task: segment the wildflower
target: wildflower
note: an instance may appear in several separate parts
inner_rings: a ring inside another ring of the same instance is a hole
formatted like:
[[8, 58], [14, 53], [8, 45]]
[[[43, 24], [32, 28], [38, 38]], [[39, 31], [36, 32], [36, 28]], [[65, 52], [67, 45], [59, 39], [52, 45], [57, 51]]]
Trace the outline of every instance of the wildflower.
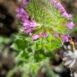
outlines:
[[47, 37], [48, 35], [45, 31], [43, 34], [43, 37]]
[[[26, 3], [30, 0], [22, 0], [22, 2], [23, 4], [21, 5], [16, 9], [17, 15], [16, 14], [17, 17], [20, 21], [22, 25], [23, 29], [25, 33], [30, 34], [32, 33], [32, 38], [35, 39], [39, 38], [40, 36], [47, 37], [48, 34], [45, 32], [40, 33], [42, 32], [37, 33], [39, 34], [34, 34], [33, 36], [33, 31], [37, 28], [38, 28], [38, 22], [37, 24], [36, 21], [32, 19], [29, 15], [26, 10], [28, 8], [24, 9], [24, 6], [23, 6], [25, 2]], [[51, 2], [60, 12], [62, 16], [67, 18], [68, 20], [72, 19], [72, 15], [67, 13], [63, 6], [62, 5], [58, 0], [51, 0]], [[69, 22], [65, 25], [70, 29], [72, 29], [74, 25], [74, 23], [73, 22]], [[68, 37], [65, 35], [63, 35], [61, 36], [62, 40], [67, 41], [68, 41]], [[59, 37], [59, 34], [58, 33], [54, 33], [55, 36]], [[39, 23], [40, 23], [40, 22], [39, 21]], [[54, 30], [54, 32], [55, 32], [55, 31]], [[36, 26], [37, 26], [37, 27], [36, 27]]]
[[54, 35], [57, 37], [59, 37], [59, 34], [55, 32], [54, 31]]
[[62, 4], [57, 0], [51, 0], [51, 3], [61, 12], [62, 16], [66, 17], [68, 19], [72, 19], [72, 15], [67, 13]]
[[28, 0], [22, 0], [22, 2], [24, 5], [28, 3], [30, 1]]
[[33, 40], [35, 40], [39, 38], [39, 35], [37, 34], [33, 34], [32, 37]]
[[57, 2], [55, 6], [56, 6], [56, 9], [57, 7], [60, 11], [64, 12], [65, 10], [61, 3], [59, 2]]
[[68, 20], [71, 19], [72, 19], [72, 15], [67, 13], [68, 12], [63, 12], [62, 15], [63, 16], [67, 18]]
[[36, 25], [37, 25], [35, 21], [32, 20], [30, 23], [30, 27], [36, 27]]
[[21, 6], [17, 8], [16, 11], [17, 14], [16, 15], [17, 18], [21, 18], [27, 14], [27, 13]]
[[32, 29], [36, 27], [36, 22], [35, 21], [31, 21], [27, 19], [21, 24], [23, 24], [24, 32], [29, 33], [30, 33], [35, 29]]
[[35, 29], [32, 29], [36, 26], [36, 22], [33, 20], [31, 20], [30, 21], [29, 16], [25, 10], [22, 6], [19, 6], [16, 10], [17, 13], [16, 16], [21, 22], [21, 23], [23, 26], [24, 32], [26, 33], [30, 33]]
[[74, 27], [74, 23], [73, 22], [69, 22], [65, 25], [70, 29], [72, 29]]
[[62, 35], [61, 37], [63, 41], [68, 42], [69, 38], [69, 36], [67, 35]]
[[49, 0], [54, 4], [58, 3], [57, 2], [57, 0]]

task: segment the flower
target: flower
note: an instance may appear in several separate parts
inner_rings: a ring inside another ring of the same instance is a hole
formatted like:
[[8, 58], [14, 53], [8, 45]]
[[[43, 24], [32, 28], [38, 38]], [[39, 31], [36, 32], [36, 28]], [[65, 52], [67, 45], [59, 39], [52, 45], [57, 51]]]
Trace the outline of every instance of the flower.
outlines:
[[34, 29], [36, 26], [36, 22], [32, 20], [25, 19], [23, 23], [21, 24], [23, 24], [24, 32], [29, 33], [31, 33]]
[[[16, 12], [17, 13], [16, 16], [20, 21], [22, 25], [24, 32], [28, 34], [32, 34], [32, 38], [35, 39], [39, 38], [40, 36], [47, 37], [48, 35], [47, 32], [45, 32], [45, 30], [43, 32], [40, 32], [36, 34], [35, 33], [33, 33], [33, 31], [36, 32], [36, 30], [35, 29], [39, 27], [35, 27], [38, 26], [38, 24], [41, 23], [37, 21], [37, 24], [36, 21], [32, 19], [32, 17], [35, 17], [31, 15], [28, 14], [26, 10], [27, 8], [24, 9], [24, 6], [23, 5], [24, 5], [24, 3], [27, 3], [29, 0], [22, 0], [22, 2], [23, 4], [22, 5], [19, 5], [19, 7], [16, 9]], [[61, 14], [61, 16], [66, 17], [68, 21], [69, 20], [72, 19], [72, 15], [67, 13], [62, 4], [60, 3], [60, 1], [57, 0], [51, 0], [52, 5], [54, 5], [57, 8], [57, 10], [59, 10]], [[74, 23], [73, 22], [67, 22], [66, 25], [69, 29], [72, 29], [74, 25]], [[61, 36], [62, 40], [64, 40], [64, 41], [68, 41], [68, 37], [66, 35], [62, 35], [62, 37]], [[54, 36], [59, 37], [59, 34], [55, 32], [55, 30], [53, 32], [54, 33]], [[29, 16], [32, 16], [32, 17]], [[34, 19], [36, 19], [34, 18]], [[36, 10], [35, 10], [36, 11]], [[64, 22], [64, 21], [63, 21]], [[35, 31], [34, 30], [35, 30]]]
[[72, 15], [67, 13], [65, 9], [61, 3], [57, 0], [51, 0], [51, 3], [60, 11], [62, 16], [66, 17], [68, 19], [72, 19]]
[[55, 5], [57, 2], [57, 0], [51, 0], [51, 2], [55, 7]]
[[30, 27], [36, 27], [37, 24], [33, 19], [30, 23]]
[[62, 15], [63, 16], [67, 18], [68, 20], [71, 19], [72, 19], [72, 15], [67, 13], [68, 12], [63, 12]]
[[68, 42], [69, 38], [69, 36], [67, 35], [62, 35], [61, 37], [63, 41]]
[[23, 9], [20, 5], [16, 10], [16, 14], [17, 12], [16, 16], [17, 18], [21, 18], [27, 14], [27, 13], [24, 8]]
[[30, 1], [28, 0], [22, 0], [22, 2], [24, 5], [28, 3]]
[[59, 37], [59, 34], [55, 32], [54, 31], [54, 35], [57, 37]]
[[69, 22], [65, 25], [70, 29], [72, 29], [74, 27], [74, 23], [73, 22]]
[[39, 38], [39, 35], [37, 34], [33, 34], [32, 37], [33, 40], [35, 40]]
[[47, 37], [48, 35], [45, 31], [43, 34], [43, 37]]
[[23, 24], [23, 29], [25, 33], [31, 33], [34, 29], [36, 26], [37, 25], [35, 21], [31, 19], [31, 21], [29, 16], [23, 7], [21, 6], [19, 6], [16, 10], [16, 14], [17, 12], [16, 16], [21, 22], [22, 26]]

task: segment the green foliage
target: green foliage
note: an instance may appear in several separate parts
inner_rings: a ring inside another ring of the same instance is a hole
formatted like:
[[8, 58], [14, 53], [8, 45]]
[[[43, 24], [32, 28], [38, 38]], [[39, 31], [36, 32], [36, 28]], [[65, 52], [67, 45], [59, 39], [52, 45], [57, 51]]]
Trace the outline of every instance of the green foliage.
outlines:
[[[41, 55], [44, 56], [44, 54], [45, 54], [43, 49], [41, 48], [40, 50], [38, 46], [35, 46], [34, 42], [36, 43], [36, 41], [32, 41], [33, 40], [29, 37], [25, 35], [21, 34], [21, 35], [19, 34], [15, 36], [17, 37], [16, 38], [13, 45], [11, 47], [16, 50], [18, 51], [17, 54], [18, 57], [17, 58], [18, 60], [20, 56], [21, 60], [23, 60], [29, 62], [29, 59], [33, 57], [37, 57], [37, 58], [32, 58], [34, 59], [38, 59], [36, 60], [40, 59], [41, 57]], [[36, 55], [39, 55], [40, 58], [38, 58], [38, 56]], [[39, 60], [39, 61], [40, 61], [41, 60]], [[42, 58], [43, 58], [43, 57], [42, 57]]]
[[[48, 63], [49, 59], [47, 58], [52, 57], [54, 56], [52, 51], [56, 48], [60, 47], [60, 39], [55, 39], [55, 36], [53, 39], [48, 36], [47, 38], [41, 37], [43, 38], [39, 38], [38, 40], [33, 41], [32, 38], [27, 35], [26, 35], [22, 33], [18, 33], [20, 34], [16, 34], [15, 37], [14, 35], [15, 39], [13, 42], [14, 42], [11, 47], [17, 51], [16, 54], [16, 55], [15, 59], [17, 64], [15, 65], [17, 65], [16, 68], [19, 67], [21, 67], [21, 70], [23, 70], [23, 76], [21, 77], [30, 77], [28, 76], [30, 72], [32, 76], [32, 77], [36, 77], [36, 76], [38, 69], [42, 68], [40, 67], [42, 66], [47, 63]], [[12, 73], [10, 72], [9, 74], [13, 74], [13, 71]], [[51, 70], [50, 73], [52, 72]], [[43, 45], [44, 44], [46, 45]]]

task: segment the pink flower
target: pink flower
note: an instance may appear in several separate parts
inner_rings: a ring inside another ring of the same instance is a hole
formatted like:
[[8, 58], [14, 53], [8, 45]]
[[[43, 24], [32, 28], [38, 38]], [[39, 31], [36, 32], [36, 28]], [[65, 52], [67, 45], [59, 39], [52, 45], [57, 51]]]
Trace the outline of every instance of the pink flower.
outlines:
[[72, 19], [72, 15], [67, 13], [68, 12], [63, 12], [62, 15], [63, 16], [67, 18], [68, 20], [71, 19]]
[[26, 18], [22, 24], [23, 24], [23, 27], [28, 28], [30, 27], [30, 21], [27, 19]]
[[57, 0], [50, 0], [53, 5], [55, 5], [57, 2]]
[[30, 1], [28, 0], [22, 0], [22, 1], [24, 5], [28, 3]]
[[[21, 24], [23, 24], [24, 32], [29, 33], [31, 33], [34, 29], [36, 26], [36, 22], [32, 20], [33, 21], [26, 19], [25, 19], [23, 23]], [[28, 30], [29, 30], [29, 31], [28, 32]]]
[[69, 36], [67, 35], [62, 35], [61, 37], [63, 41], [68, 42], [69, 38]]
[[44, 37], [47, 37], [48, 35], [45, 31], [43, 34]]
[[39, 38], [39, 35], [37, 34], [33, 34], [32, 37], [33, 40], [35, 40]]
[[25, 8], [24, 10], [22, 6], [19, 6], [16, 10], [16, 14], [17, 12], [16, 16], [19, 20], [20, 19], [24, 16], [27, 15], [27, 11], [26, 13]]
[[18, 13], [22, 14], [26, 14], [26, 12], [23, 8], [23, 6], [22, 8], [21, 6], [17, 8], [16, 11]]
[[74, 27], [74, 23], [73, 22], [69, 22], [65, 25], [70, 29], [72, 29]]
[[72, 19], [72, 15], [70, 14], [69, 13], [67, 18], [69, 19]]
[[59, 37], [59, 34], [55, 32], [54, 31], [54, 35], [57, 37]]
[[30, 28], [28, 29], [23, 29], [25, 33], [30, 34], [32, 31], [32, 29]]
[[68, 20], [71, 19], [72, 19], [72, 15], [67, 13], [65, 9], [61, 3], [59, 2], [61, 1], [55, 0], [51, 0], [51, 3], [61, 12], [62, 16], [66, 17]]
[[32, 20], [30, 23], [30, 27], [36, 27], [36, 25], [37, 25], [35, 21]]

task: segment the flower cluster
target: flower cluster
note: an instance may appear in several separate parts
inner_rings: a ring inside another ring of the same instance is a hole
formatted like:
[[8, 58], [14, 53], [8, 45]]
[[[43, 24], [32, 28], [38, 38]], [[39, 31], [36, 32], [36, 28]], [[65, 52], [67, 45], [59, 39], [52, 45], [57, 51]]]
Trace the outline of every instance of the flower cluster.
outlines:
[[16, 16], [21, 22], [22, 26], [23, 24], [23, 29], [25, 33], [31, 33], [34, 29], [35, 26], [36, 28], [36, 22], [30, 18], [31, 17], [27, 14], [26, 10], [22, 7], [24, 6], [19, 6], [16, 10], [17, 13]]
[[[51, 0], [51, 2], [60, 12], [63, 17], [67, 18], [67, 20], [71, 20], [72, 19], [72, 15], [67, 13], [62, 4], [57, 0]], [[72, 22], [67, 22], [66, 25], [69, 29], [72, 29], [74, 27], [74, 23]]]
[[[31, 18], [27, 12], [26, 9], [25, 10], [23, 5], [26, 5], [27, 7], [27, 5], [29, 1], [30, 0], [22, 0], [22, 4], [20, 5], [19, 6], [16, 10], [16, 14], [17, 12], [16, 16], [21, 22], [21, 23], [23, 27], [23, 31], [26, 33], [31, 35], [33, 40], [35, 40], [40, 37], [43, 36], [43, 37], [47, 37], [47, 35], [46, 31], [37, 33], [33, 33], [33, 32], [37, 26], [38, 25], [36, 21]], [[54, 5], [54, 7], [58, 9], [63, 17], [67, 18], [67, 21], [71, 21], [72, 19], [72, 15], [67, 13], [63, 6], [62, 5], [58, 0], [51, 0], [52, 5]], [[66, 25], [69, 29], [72, 29], [74, 27], [74, 23], [72, 22], [66, 22], [65, 26]], [[68, 39], [68, 36], [66, 35], [62, 35], [61, 38], [65, 41], [69, 40]], [[57, 35], [59, 35], [58, 32]], [[55, 31], [54, 30], [54, 32], [55, 32]]]
[[23, 6], [24, 4], [27, 5], [28, 1], [29, 0], [22, 0], [22, 5], [20, 5], [16, 10], [16, 14], [17, 12], [16, 16], [21, 22], [21, 23], [23, 27], [23, 31], [26, 33], [31, 35], [33, 40], [35, 40], [40, 37], [42, 36], [45, 37], [47, 36], [47, 33], [46, 32], [42, 33], [41, 32], [36, 34], [32, 34], [32, 32], [35, 28], [37, 25], [37, 23], [32, 19], [31, 18], [26, 11]]
[[32, 37], [32, 39], [35, 40], [42, 36], [45, 38], [46, 36], [47, 38], [47, 33], [45, 32], [41, 33], [41, 32], [37, 34], [33, 34]]
[[63, 34], [59, 34], [55, 32], [54, 33], [54, 34], [56, 37], [60, 37], [64, 42], [68, 42], [69, 41], [69, 37], [71, 36]]

